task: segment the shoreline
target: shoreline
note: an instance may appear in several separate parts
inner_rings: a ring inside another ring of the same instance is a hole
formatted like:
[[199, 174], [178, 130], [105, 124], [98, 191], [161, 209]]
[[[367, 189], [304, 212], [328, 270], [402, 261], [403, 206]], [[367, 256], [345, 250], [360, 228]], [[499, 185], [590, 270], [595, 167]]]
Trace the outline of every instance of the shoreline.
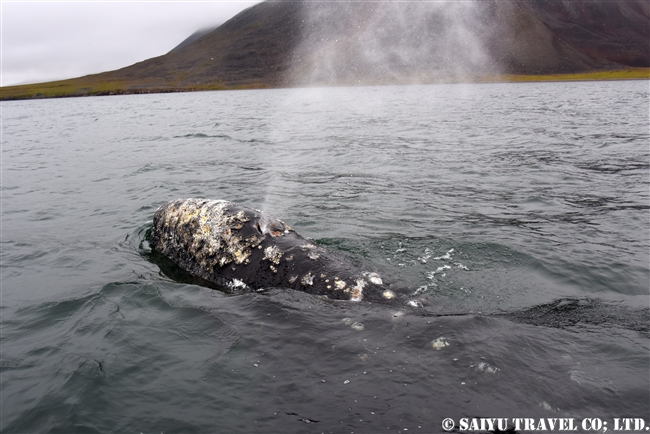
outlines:
[[[223, 83], [209, 83], [192, 86], [176, 86], [171, 83], [165, 83], [155, 84], [135, 81], [131, 82], [120, 80], [99, 80], [97, 75], [50, 82], [0, 87], [0, 101], [98, 96], [165, 93], [228, 90], [241, 90], [310, 87], [314, 86], [279, 86], [262, 82], [228, 86]], [[506, 74], [494, 76], [477, 77], [472, 79], [434, 80], [417, 83], [404, 82], [400, 83], [376, 82], [354, 83], [338, 83], [330, 86], [351, 86], [427, 84], [476, 83], [509, 83], [542, 82], [642, 80], [650, 80], [650, 68], [626, 68], [617, 70], [604, 70], [579, 73], [532, 75], [514, 74]]]

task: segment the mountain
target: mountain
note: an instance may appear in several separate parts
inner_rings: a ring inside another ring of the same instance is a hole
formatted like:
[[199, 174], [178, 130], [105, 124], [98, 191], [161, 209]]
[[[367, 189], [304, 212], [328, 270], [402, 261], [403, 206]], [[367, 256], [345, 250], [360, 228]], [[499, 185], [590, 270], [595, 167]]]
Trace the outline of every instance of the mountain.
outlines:
[[[646, 0], [476, 0], [472, 2], [364, 2], [266, 1], [245, 10], [217, 28], [196, 32], [168, 53], [121, 69], [74, 79], [37, 85], [2, 87], [2, 98], [69, 96], [96, 94], [163, 92], [192, 90], [347, 84], [408, 83], [494, 79], [510, 74], [533, 75], [579, 73], [650, 67], [650, 3]], [[646, 70], [640, 76], [648, 78]]]
[[208, 34], [215, 30], [219, 26], [214, 26], [207, 28], [198, 30], [184, 40], [178, 45], [171, 50], [170, 49], [170, 53], [181, 49], [189, 45], [195, 41]]

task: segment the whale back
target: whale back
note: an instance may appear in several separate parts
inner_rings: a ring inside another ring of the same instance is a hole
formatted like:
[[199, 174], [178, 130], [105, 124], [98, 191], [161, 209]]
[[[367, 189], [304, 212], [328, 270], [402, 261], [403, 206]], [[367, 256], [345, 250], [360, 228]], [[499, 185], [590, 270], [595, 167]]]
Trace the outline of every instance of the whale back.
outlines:
[[164, 204], [156, 211], [149, 242], [152, 248], [166, 256], [181, 268], [194, 276], [219, 285], [244, 285], [254, 290], [275, 287], [284, 287], [338, 299], [357, 301], [362, 300], [390, 301], [397, 297], [391, 286], [376, 273], [365, 271], [355, 265], [345, 256], [316, 245], [303, 237], [282, 221], [260, 211], [222, 200], [192, 199], [179, 199]]

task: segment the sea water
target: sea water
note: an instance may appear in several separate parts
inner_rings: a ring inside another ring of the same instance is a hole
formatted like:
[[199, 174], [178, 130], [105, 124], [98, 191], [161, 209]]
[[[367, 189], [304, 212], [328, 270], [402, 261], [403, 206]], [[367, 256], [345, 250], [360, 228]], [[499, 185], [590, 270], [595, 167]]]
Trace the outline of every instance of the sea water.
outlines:
[[[449, 417], [457, 428], [464, 417], [506, 418], [512, 428], [516, 418], [556, 418], [572, 420], [580, 431], [584, 420], [596, 417], [613, 430], [616, 418], [641, 418], [650, 425], [649, 263], [650, 154], [648, 81], [486, 84], [259, 90], [2, 102], [1, 432], [304, 433], [440, 432]], [[181, 196], [224, 199], [267, 211], [316, 243], [349, 256], [350, 260], [399, 282], [426, 303], [423, 309], [332, 301], [282, 288], [234, 295], [195, 285], [154, 261], [145, 236], [157, 206]]]

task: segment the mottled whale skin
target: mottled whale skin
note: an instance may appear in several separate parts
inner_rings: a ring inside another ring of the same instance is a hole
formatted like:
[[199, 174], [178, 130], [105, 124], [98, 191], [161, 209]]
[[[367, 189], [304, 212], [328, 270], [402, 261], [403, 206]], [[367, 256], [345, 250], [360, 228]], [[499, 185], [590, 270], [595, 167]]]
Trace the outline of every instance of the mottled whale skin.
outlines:
[[391, 302], [400, 298], [392, 285], [376, 273], [360, 269], [351, 264], [349, 258], [314, 244], [297, 233], [283, 222], [260, 211], [222, 200], [192, 199], [178, 199], [164, 204], [156, 211], [149, 242], [153, 249], [163, 254], [184, 270], [204, 280], [221, 285], [244, 284], [253, 289], [276, 287], [290, 288], [335, 299]]

